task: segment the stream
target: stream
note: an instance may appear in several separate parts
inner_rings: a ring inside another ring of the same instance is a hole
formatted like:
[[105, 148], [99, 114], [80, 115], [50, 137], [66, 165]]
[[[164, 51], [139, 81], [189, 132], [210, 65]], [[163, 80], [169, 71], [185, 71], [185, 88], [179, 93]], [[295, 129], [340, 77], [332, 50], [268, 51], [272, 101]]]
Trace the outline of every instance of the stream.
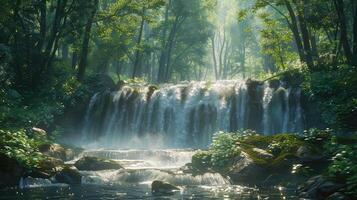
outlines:
[[[33, 179], [23, 180], [21, 184], [22, 189], [9, 189], [0, 191], [1, 193], [0, 199], [298, 199], [294, 195], [294, 189], [288, 189], [279, 187], [265, 188], [248, 187], [231, 184], [228, 179], [216, 173], [207, 173], [203, 175], [192, 176], [192, 175], [183, 171], [182, 166], [189, 162], [195, 150], [189, 149], [144, 150], [108, 150], [101, 149], [97, 150], [85, 151], [82, 155], [89, 156], [93, 156], [115, 160], [120, 163], [126, 169], [114, 170], [92, 171], [80, 171], [83, 176], [81, 185], [70, 185], [56, 183], [52, 180], [42, 179]], [[151, 194], [151, 183], [155, 180], [165, 181], [180, 187], [180, 191], [170, 194]], [[75, 162], [75, 159], [68, 164]]]

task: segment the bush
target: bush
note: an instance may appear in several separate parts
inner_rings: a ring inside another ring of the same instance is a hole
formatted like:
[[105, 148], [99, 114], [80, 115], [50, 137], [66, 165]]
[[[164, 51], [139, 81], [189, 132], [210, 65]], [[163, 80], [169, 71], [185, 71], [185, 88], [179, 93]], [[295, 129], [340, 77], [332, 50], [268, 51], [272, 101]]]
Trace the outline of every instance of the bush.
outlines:
[[357, 112], [356, 108], [357, 102], [357, 68], [352, 66], [344, 65], [312, 73], [306, 76], [305, 87], [305, 92], [310, 93], [310, 95], [313, 99], [317, 103], [323, 119], [329, 126], [343, 130], [352, 131], [357, 131], [357, 123], [354, 123], [357, 116]]
[[328, 171], [328, 175], [333, 178], [340, 182], [342, 182], [346, 184], [346, 193], [352, 196], [357, 196], [357, 146], [356, 144], [348, 146], [349, 145], [340, 145], [337, 150], [333, 158], [332, 159], [332, 164], [329, 166]]
[[210, 147], [209, 150], [211, 153], [211, 157], [212, 167], [216, 169], [223, 169], [233, 164], [234, 160], [232, 158], [239, 156], [241, 152], [239, 148], [238, 149], [236, 144], [240, 135], [236, 133], [228, 133], [218, 132], [220, 133], [216, 134]]
[[34, 139], [29, 137], [24, 130], [8, 131], [0, 130], [0, 152], [8, 156], [8, 157], [16, 159], [19, 163], [28, 168], [33, 168], [39, 166], [39, 162], [43, 159], [43, 154], [40, 153], [38, 148], [41, 144], [46, 143], [46, 139], [40, 138]]
[[208, 151], [200, 151], [198, 152], [192, 156], [192, 165], [194, 168], [195, 169], [202, 171], [208, 170], [212, 165], [211, 160], [212, 156], [210, 152]]

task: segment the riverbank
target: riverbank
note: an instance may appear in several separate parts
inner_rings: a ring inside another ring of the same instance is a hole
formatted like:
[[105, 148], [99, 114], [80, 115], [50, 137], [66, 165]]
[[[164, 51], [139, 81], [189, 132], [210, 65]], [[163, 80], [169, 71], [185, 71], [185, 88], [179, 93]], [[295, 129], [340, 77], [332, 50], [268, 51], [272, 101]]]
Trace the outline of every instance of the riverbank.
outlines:
[[[2, 142], [1, 149], [2, 162], [1, 167], [1, 187], [17, 187], [24, 188], [41, 187], [46, 188], [50, 185], [58, 187], [63, 187], [83, 185], [77, 189], [90, 187], [87, 184], [102, 185], [133, 184], [147, 184], [141, 191], [146, 191], [151, 188], [150, 184], [154, 181], [163, 181], [183, 191], [192, 190], [196, 193], [204, 191], [196, 187], [205, 185], [210, 188], [220, 185], [225, 185], [233, 190], [225, 192], [233, 196], [240, 194], [237, 187], [244, 188], [243, 191], [257, 190], [262, 191], [270, 187], [272, 196], [278, 190], [288, 190], [290, 195], [294, 194], [303, 198], [330, 198], [351, 199], [356, 196], [356, 136], [346, 137], [341, 137], [328, 130], [323, 131], [314, 129], [305, 132], [301, 135], [289, 134], [280, 134], [269, 136], [259, 135], [252, 131], [247, 131], [236, 133], [219, 133], [215, 138], [209, 149], [204, 151], [160, 150], [156, 151], [148, 150], [110, 150], [84, 151], [80, 149], [66, 148], [47, 139], [46, 133], [39, 129], [32, 129], [32, 135], [36, 140], [28, 139], [25, 132], [9, 133], [6, 138], [7, 143]], [[169, 196], [178, 194], [169, 192]], [[15, 145], [17, 149], [9, 149]], [[7, 135], [3, 131], [1, 135]]]
[[239, 133], [222, 133], [217, 135], [210, 147], [207, 151], [201, 151], [194, 155], [190, 164], [186, 165], [188, 171], [197, 174], [201, 174], [207, 172], [218, 172], [224, 176], [228, 176], [235, 184], [262, 186], [262, 187], [271, 185], [300, 188], [297, 190], [299, 197], [308, 198], [326, 199], [330, 196], [332, 199], [338, 196], [345, 199], [356, 197], [357, 186], [356, 149], [357, 140], [355, 136], [347, 137], [343, 137], [333, 134], [331, 130], [322, 131], [315, 129], [310, 129], [301, 135], [289, 134], [280, 134], [269, 136], [259, 135], [252, 131], [246, 131]]

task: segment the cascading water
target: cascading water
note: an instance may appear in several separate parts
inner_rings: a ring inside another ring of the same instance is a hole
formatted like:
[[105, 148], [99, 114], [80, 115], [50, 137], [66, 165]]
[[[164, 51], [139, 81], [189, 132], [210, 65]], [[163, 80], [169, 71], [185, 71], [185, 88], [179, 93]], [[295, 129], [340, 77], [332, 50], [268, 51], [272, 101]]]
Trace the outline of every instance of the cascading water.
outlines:
[[[73, 164], [83, 156], [91, 156], [111, 160], [120, 164], [123, 168], [119, 169], [92, 171], [78, 171], [81, 175], [81, 186], [74, 187], [74, 193], [82, 194], [79, 199], [98, 199], [104, 196], [114, 199], [148, 199], [155, 198], [157, 194], [151, 193], [151, 185], [154, 180], [164, 181], [179, 187], [180, 191], [173, 194], [173, 199], [221, 199], [229, 197], [236, 199], [260, 199], [264, 193], [269, 197], [283, 199], [285, 194], [281, 192], [264, 191], [254, 188], [231, 184], [230, 179], [218, 173], [208, 172], [201, 174], [194, 174], [186, 164], [191, 162], [192, 156], [198, 151], [190, 148], [199, 148], [206, 147], [211, 141], [214, 133], [220, 131], [235, 131], [241, 129], [253, 129], [260, 133], [269, 134], [289, 131], [294, 132], [301, 131], [303, 126], [302, 119], [303, 113], [300, 103], [301, 90], [296, 88], [290, 88], [279, 82], [261, 83], [254, 81], [218, 81], [216, 82], [192, 82], [173, 85], [162, 85], [158, 88], [151, 86], [124, 86], [119, 91], [98, 93], [91, 98], [84, 120], [82, 134], [86, 149], [79, 157], [66, 164]], [[57, 195], [72, 194], [71, 187], [65, 184], [60, 184], [54, 179], [36, 179], [29, 177], [20, 180], [20, 188], [34, 189], [47, 187], [46, 191], [50, 191], [52, 187], [60, 187], [53, 192]], [[90, 146], [91, 141], [98, 146]]]
[[252, 129], [265, 134], [269, 134], [285, 132], [299, 132], [303, 129], [302, 114], [302, 109], [300, 105], [300, 89], [286, 87], [283, 83], [273, 82], [262, 84], [255, 81], [232, 81], [200, 82], [191, 82], [172, 85], [162, 85], [158, 88], [151, 86], [124, 86], [119, 91], [111, 92], [104, 92], [93, 96], [88, 107], [83, 130], [83, 136], [89, 141], [95, 141], [100, 145], [106, 147], [118, 147], [122, 148], [129, 147], [140, 148], [159, 147], [177, 147], [181, 148], [188, 147], [206, 147], [211, 141], [214, 133], [218, 131], [228, 131], [232, 132], [241, 129]]

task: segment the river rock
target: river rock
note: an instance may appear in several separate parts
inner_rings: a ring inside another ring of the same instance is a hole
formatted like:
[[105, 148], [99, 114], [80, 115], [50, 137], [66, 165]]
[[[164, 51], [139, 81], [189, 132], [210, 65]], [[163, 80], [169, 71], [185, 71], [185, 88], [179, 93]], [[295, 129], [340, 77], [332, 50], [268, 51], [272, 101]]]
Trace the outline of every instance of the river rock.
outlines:
[[54, 175], [55, 175], [57, 171], [61, 170], [64, 166], [64, 161], [60, 159], [52, 157], [47, 156], [42, 160], [39, 163], [38, 167], [30, 170], [29, 171], [27, 174], [29, 176], [36, 178], [49, 178]]
[[176, 191], [180, 191], [180, 188], [177, 187], [169, 183], [164, 182], [162, 181], [156, 180], [152, 182], [151, 187], [152, 193], [172, 193]]
[[16, 159], [10, 158], [6, 155], [2, 153], [0, 153], [0, 188], [7, 187], [17, 186], [24, 172], [24, 171], [23, 167], [15, 160]]
[[39, 136], [44, 137], [48, 136], [47, 135], [47, 132], [44, 130], [40, 128], [34, 127], [33, 126], [32, 131]]
[[306, 183], [306, 184], [298, 189], [299, 196], [302, 198], [315, 199], [325, 199], [336, 192], [344, 186], [342, 185], [334, 182], [330, 180], [329, 180], [321, 175], [310, 178]]
[[252, 148], [253, 151], [257, 153], [257, 157], [261, 159], [268, 159], [273, 158], [273, 155], [262, 149], [258, 148]]
[[296, 156], [303, 162], [314, 162], [323, 160], [323, 155], [316, 153], [318, 152], [313, 152], [310, 147], [305, 146], [300, 146], [296, 152]]
[[79, 148], [67, 148], [65, 149], [66, 153], [66, 159], [65, 161], [73, 160], [74, 159], [78, 157], [79, 157], [79, 156], [83, 151], [85, 149]]
[[80, 170], [91, 171], [105, 170], [114, 169], [119, 169], [123, 168], [120, 164], [116, 162], [111, 160], [107, 160], [95, 157], [91, 157], [87, 156], [85, 157], [83, 157], [80, 159], [75, 163], [75, 167]]
[[77, 169], [73, 167], [65, 166], [64, 168], [55, 175], [55, 179], [60, 183], [73, 184], [80, 184], [82, 179], [82, 175], [80, 173]]
[[19, 186], [21, 189], [35, 187], [44, 187], [49, 186], [53, 183], [52, 182], [50, 179], [40, 178], [34, 178], [30, 176], [29, 177], [23, 178], [20, 181]]
[[66, 160], [66, 152], [65, 147], [64, 149], [61, 145], [54, 143], [52, 144], [44, 144], [39, 147], [40, 152], [41, 152], [46, 155], [63, 160]]
[[243, 152], [242, 151], [241, 159], [238, 160], [230, 170], [228, 173], [228, 175], [234, 183], [244, 183], [249, 184], [259, 182], [264, 180], [268, 175], [265, 169], [262, 167], [258, 165], [250, 158], [249, 159], [249, 155]]

